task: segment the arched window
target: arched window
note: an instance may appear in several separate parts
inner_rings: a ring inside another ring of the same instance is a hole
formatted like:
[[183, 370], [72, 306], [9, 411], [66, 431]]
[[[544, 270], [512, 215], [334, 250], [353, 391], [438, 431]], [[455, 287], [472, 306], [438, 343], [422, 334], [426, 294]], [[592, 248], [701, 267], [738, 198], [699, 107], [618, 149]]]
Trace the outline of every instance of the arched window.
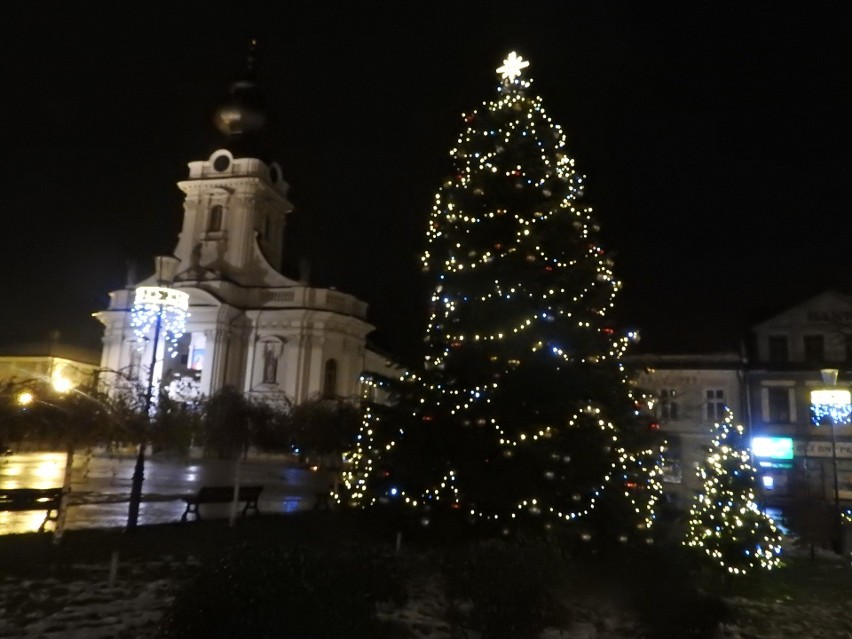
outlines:
[[325, 364], [323, 383], [323, 396], [328, 397], [333, 397], [337, 395], [337, 362], [333, 359], [328, 359]]
[[277, 383], [278, 359], [278, 354], [273, 344], [267, 344], [264, 353], [264, 358], [263, 375], [262, 379], [263, 383]]
[[217, 204], [211, 207], [208, 213], [207, 228], [207, 232], [216, 232], [221, 231], [222, 227], [223, 209], [223, 205]]

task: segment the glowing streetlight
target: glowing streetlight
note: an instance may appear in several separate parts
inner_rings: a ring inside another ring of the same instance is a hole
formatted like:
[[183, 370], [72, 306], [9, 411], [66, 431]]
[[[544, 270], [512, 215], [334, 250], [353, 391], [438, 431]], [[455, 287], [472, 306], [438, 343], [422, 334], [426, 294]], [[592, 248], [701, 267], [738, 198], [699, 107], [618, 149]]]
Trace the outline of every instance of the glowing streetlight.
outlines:
[[74, 383], [69, 379], [61, 375], [55, 375], [52, 381], [52, 385], [54, 389], [59, 393], [66, 393], [70, 391], [74, 387]]

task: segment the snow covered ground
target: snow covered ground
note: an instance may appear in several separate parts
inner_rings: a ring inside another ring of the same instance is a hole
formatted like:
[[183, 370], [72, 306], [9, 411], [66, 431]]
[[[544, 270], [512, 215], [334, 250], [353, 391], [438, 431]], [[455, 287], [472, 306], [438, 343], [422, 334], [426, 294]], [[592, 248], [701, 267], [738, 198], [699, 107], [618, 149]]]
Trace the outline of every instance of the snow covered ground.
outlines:
[[[53, 577], [23, 580], [0, 576], [0, 637], [5, 639], [26, 637], [86, 639], [104, 639], [113, 637], [125, 639], [152, 639], [157, 636], [157, 623], [171, 602], [175, 586], [192, 571], [194, 566], [165, 557], [159, 562], [78, 565]], [[729, 600], [739, 613], [737, 624], [720, 626], [716, 635], [721, 639], [743, 639], [852, 638], [852, 567], [838, 558], [826, 569], [842, 571], [848, 575], [850, 587], [842, 597], [846, 603], [810, 601], [806, 603], [790, 599], [766, 602], [735, 598]], [[428, 577], [411, 588], [412, 597], [403, 608], [381, 612], [386, 619], [393, 619], [409, 628], [413, 639], [448, 639], [455, 637], [444, 617], [444, 603], [437, 579]], [[567, 628], [546, 630], [541, 639], [636, 639], [641, 636], [638, 622], [612, 606], [577, 606], [572, 624]], [[475, 633], [468, 633], [469, 639], [477, 639]]]

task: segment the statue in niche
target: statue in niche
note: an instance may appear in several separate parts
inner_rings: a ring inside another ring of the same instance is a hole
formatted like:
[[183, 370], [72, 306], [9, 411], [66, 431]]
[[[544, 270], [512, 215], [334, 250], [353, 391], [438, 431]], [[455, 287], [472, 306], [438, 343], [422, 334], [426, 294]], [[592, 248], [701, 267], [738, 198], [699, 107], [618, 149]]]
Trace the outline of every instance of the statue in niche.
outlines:
[[278, 357], [272, 344], [266, 346], [264, 354], [263, 383], [276, 383], [277, 379]]

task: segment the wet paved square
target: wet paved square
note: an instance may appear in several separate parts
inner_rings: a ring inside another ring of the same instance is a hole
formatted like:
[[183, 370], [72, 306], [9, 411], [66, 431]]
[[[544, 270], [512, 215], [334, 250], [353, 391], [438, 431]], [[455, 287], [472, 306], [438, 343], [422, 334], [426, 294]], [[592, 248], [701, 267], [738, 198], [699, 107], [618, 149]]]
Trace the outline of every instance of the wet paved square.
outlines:
[[[258, 504], [261, 513], [284, 513], [313, 508], [318, 494], [327, 491], [334, 480], [333, 474], [302, 467], [291, 456], [254, 454], [237, 464], [232, 460], [208, 459], [196, 454], [186, 458], [154, 454], [146, 458], [142, 500], [139, 513], [138, 525], [179, 522], [186, 506], [182, 496], [196, 493], [201, 486], [233, 485], [238, 472], [240, 484], [264, 486]], [[65, 529], [97, 527], [122, 527], [126, 526], [130, 489], [136, 456], [129, 450], [118, 454], [102, 451], [80, 452], [75, 455], [72, 471], [72, 489]], [[0, 458], [0, 488], [48, 488], [61, 486], [65, 467], [65, 453], [22, 453]], [[0, 535], [36, 531], [44, 519], [45, 511], [0, 512]], [[227, 518], [230, 514], [230, 504], [205, 504], [200, 507], [203, 518]]]

